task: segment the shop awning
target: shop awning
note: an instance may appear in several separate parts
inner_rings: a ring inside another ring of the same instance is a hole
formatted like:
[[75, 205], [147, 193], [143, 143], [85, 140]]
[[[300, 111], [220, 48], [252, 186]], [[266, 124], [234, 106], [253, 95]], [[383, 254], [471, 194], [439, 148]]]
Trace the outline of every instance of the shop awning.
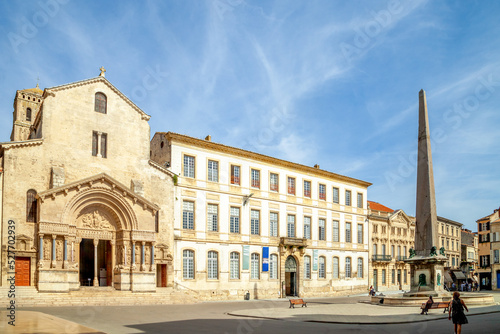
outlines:
[[444, 275], [445, 283], [449, 283], [453, 282], [453, 280], [448, 272], [445, 272]]
[[453, 271], [454, 276], [455, 274], [456, 279], [466, 280], [467, 278], [463, 273], [462, 271]]

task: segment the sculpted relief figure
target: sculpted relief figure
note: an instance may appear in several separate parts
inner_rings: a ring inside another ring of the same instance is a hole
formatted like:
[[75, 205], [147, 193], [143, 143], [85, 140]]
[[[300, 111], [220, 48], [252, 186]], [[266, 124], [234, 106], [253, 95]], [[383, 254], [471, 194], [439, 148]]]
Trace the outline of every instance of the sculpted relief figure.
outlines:
[[95, 210], [93, 212], [85, 214], [82, 217], [82, 223], [83, 227], [91, 228], [94, 229], [111, 229], [111, 225], [108, 220], [99, 213], [99, 211]]
[[51, 259], [51, 255], [52, 249], [51, 240], [47, 238], [44, 238], [43, 243], [43, 259], [45, 260], [49, 260]]
[[145, 246], [145, 264], [150, 264], [150, 256], [151, 258], [150, 246]]
[[62, 261], [63, 259], [63, 241], [61, 240], [56, 240], [56, 260], [58, 261]]

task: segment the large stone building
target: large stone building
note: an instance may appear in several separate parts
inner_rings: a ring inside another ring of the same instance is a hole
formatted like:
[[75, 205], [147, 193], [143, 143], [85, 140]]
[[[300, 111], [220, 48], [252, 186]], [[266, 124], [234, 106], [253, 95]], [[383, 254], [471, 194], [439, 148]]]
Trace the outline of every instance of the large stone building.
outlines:
[[153, 291], [159, 286], [173, 285], [173, 230], [173, 174], [150, 160], [150, 137], [149, 116], [113, 86], [102, 73], [99, 77], [42, 90], [38, 88], [17, 91], [14, 102], [14, 119], [11, 142], [0, 143], [0, 214], [2, 227], [0, 276], [2, 285], [7, 285], [7, 277], [15, 272], [17, 285], [36, 286], [39, 291], [67, 292], [85, 285], [111, 286], [118, 290]]
[[204, 299], [276, 298], [285, 295], [316, 296], [366, 292], [368, 280], [369, 229], [367, 221], [367, 189], [371, 183], [321, 170], [318, 166], [310, 167], [212, 142], [210, 136], [203, 140], [169, 132], [156, 133], [151, 143], [151, 158], [160, 165], [167, 166], [178, 176], [175, 189], [174, 248], [175, 283], [177, 287], [196, 291]]
[[492, 286], [491, 282], [492, 278], [491, 255], [491, 229], [491, 215], [489, 215], [484, 217], [477, 220], [476, 222], [478, 225], [478, 245], [479, 267], [477, 271], [479, 276], [479, 281], [480, 289], [485, 290], [491, 290]]
[[438, 236], [440, 243], [439, 247], [445, 247], [445, 255], [448, 259], [444, 266], [452, 270], [457, 270], [457, 272], [460, 267], [461, 247], [461, 229], [463, 224], [443, 217], [437, 216], [438, 224]]
[[415, 230], [415, 221], [411, 217], [407, 216], [403, 210], [393, 210], [377, 202], [368, 201], [369, 211], [369, 220], [371, 228], [371, 245], [370, 268], [371, 278], [370, 282], [377, 291], [398, 290], [410, 290], [410, 265], [404, 262], [408, 257], [410, 248], [414, 248]]
[[500, 290], [500, 209], [495, 209], [493, 213], [478, 220], [477, 221], [478, 226], [479, 248], [479, 267], [480, 288], [485, 289]]
[[478, 262], [478, 235], [469, 230], [462, 228], [461, 233], [461, 264], [460, 268], [466, 277], [468, 282], [474, 283], [478, 283], [476, 273]]

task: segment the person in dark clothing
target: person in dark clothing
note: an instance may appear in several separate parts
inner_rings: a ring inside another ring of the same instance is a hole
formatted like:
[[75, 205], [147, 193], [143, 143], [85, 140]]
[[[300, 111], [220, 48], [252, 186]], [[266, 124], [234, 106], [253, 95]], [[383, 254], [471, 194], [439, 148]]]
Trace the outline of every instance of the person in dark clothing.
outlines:
[[461, 326], [468, 323], [467, 318], [464, 313], [464, 307], [468, 313], [468, 309], [464, 302], [459, 298], [460, 294], [457, 290], [453, 294], [453, 298], [449, 306], [449, 317], [448, 319], [453, 321], [454, 326], [455, 334], [461, 334]]
[[427, 314], [428, 310], [431, 306], [433, 302], [433, 300], [432, 296], [429, 296], [429, 298], [426, 303], [425, 306], [426, 307], [422, 310], [421, 314]]

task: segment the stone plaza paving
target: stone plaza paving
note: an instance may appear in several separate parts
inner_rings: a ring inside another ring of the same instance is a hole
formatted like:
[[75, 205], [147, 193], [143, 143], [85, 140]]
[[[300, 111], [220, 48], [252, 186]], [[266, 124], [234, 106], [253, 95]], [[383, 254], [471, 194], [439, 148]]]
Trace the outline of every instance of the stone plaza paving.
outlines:
[[[154, 305], [137, 307], [129, 306], [115, 306], [51, 308], [21, 309], [16, 311], [16, 327], [9, 326], [7, 322], [7, 311], [0, 311], [0, 333], [114, 333], [122, 330], [116, 330], [116, 324], [122, 322], [128, 333], [155, 332], [130, 329], [134, 327], [146, 326], [163, 321], [165, 327], [171, 322], [177, 322], [179, 327], [191, 321], [197, 321], [201, 323], [209, 323], [213, 321], [221, 321], [236, 320], [241, 323], [244, 319], [277, 320], [281, 324], [285, 322], [303, 323], [360, 324], [397, 324], [425, 322], [447, 318], [447, 314], [440, 309], [430, 310], [428, 315], [420, 315], [419, 307], [397, 307], [369, 304], [367, 296], [354, 296], [350, 297], [324, 298], [307, 299], [307, 307], [288, 308], [289, 302], [283, 299], [233, 302], [208, 302], [186, 305]], [[500, 312], [500, 293], [493, 293], [496, 304], [491, 306], [474, 306], [469, 308], [468, 316]], [[97, 320], [99, 313], [110, 312], [109, 323], [114, 323], [115, 327], [103, 328]], [[130, 322], [138, 321], [130, 317], [127, 312], [133, 312], [136, 316], [143, 315], [141, 319], [142, 324], [134, 326]], [[92, 328], [93, 323], [102, 330]], [[224, 311], [229, 308], [234, 308], [234, 311]], [[62, 314], [57, 317], [52, 313]]]

